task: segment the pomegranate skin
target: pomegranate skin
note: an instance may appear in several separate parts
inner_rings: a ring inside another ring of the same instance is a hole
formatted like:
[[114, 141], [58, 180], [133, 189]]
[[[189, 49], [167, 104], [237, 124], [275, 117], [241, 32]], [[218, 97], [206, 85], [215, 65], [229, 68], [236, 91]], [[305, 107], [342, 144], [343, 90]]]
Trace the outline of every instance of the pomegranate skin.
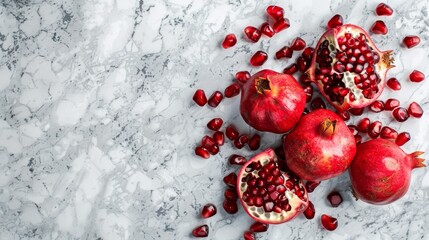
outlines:
[[[335, 112], [325, 109], [318, 109], [302, 117], [302, 118], [294, 130], [286, 136], [283, 144], [287, 166], [303, 180], [317, 182], [335, 177], [345, 172], [352, 161], [356, 151], [356, 145], [354, 137], [344, 122]], [[323, 130], [326, 125], [322, 125], [325, 121], [335, 123], [333, 127]]]
[[410, 184], [411, 172], [414, 168], [425, 167], [423, 163], [424, 159], [417, 157], [424, 153], [417, 151], [407, 155], [401, 148], [391, 141], [384, 139], [374, 139], [358, 145], [356, 156], [349, 169], [349, 173], [355, 197], [370, 204], [381, 205], [387, 204], [395, 201], [405, 195]]
[[304, 110], [306, 102], [306, 96], [304, 90], [293, 76], [276, 72], [268, 69], [255, 73], [242, 87], [240, 110], [241, 115], [247, 124], [259, 131], [264, 131], [276, 133], [284, 133], [292, 129], [298, 122]]

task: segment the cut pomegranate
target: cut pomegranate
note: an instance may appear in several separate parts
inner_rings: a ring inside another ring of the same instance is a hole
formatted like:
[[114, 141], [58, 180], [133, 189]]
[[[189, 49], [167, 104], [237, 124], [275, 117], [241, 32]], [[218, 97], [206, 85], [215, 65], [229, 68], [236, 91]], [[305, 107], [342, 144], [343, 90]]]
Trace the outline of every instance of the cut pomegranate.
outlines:
[[236, 187], [237, 179], [237, 175], [233, 172], [229, 174], [223, 178], [224, 183], [229, 187], [234, 188]]
[[313, 192], [316, 187], [321, 183], [319, 182], [307, 181], [305, 185], [308, 193], [309, 193]]
[[292, 63], [294, 64], [291, 64], [284, 69], [283, 72], [283, 73], [287, 74], [291, 74], [289, 75], [296, 73], [298, 70], [297, 64], [296, 63]]
[[355, 116], [359, 116], [363, 114], [364, 108], [353, 108], [348, 110], [350, 113], [351, 114]]
[[381, 129], [380, 136], [381, 138], [391, 140], [395, 140], [398, 136], [398, 135], [397, 131], [387, 126], [385, 126]]
[[400, 102], [396, 99], [388, 99], [387, 101], [386, 99], [385, 105], [385, 109], [386, 111], [390, 111], [400, 106]]
[[310, 102], [312, 98], [313, 92], [313, 86], [311, 85], [306, 85], [308, 86], [304, 86], [303, 88], [306, 95], [306, 102]]
[[409, 115], [406, 109], [402, 107], [398, 107], [393, 110], [392, 115], [398, 122], [402, 122], [406, 121], [409, 117]]
[[327, 25], [328, 29], [330, 29], [338, 27], [343, 25], [343, 17], [341, 15], [337, 14], [335, 15], [328, 21]]
[[312, 57], [314, 52], [314, 48], [310, 47], [306, 47], [308, 48], [305, 48], [301, 55], [304, 60], [311, 61], [312, 59]]
[[207, 237], [209, 233], [209, 230], [208, 225], [202, 225], [200, 226], [199, 226], [193, 229], [192, 234], [193, 236], [198, 238], [203, 237]]
[[418, 36], [414, 35], [410, 36], [406, 36], [403, 40], [403, 44], [408, 48], [412, 48], [416, 46], [420, 43], [420, 38]]
[[285, 18], [283, 18], [278, 20], [274, 23], [273, 28], [274, 32], [277, 33], [290, 27], [290, 24], [289, 19]]
[[229, 189], [226, 189], [224, 193], [224, 197], [229, 200], [233, 200], [234, 201], [238, 199], [238, 195], [236, 191], [236, 189], [231, 188], [227, 188]]
[[241, 72], [237, 72], [235, 76], [235, 79], [239, 82], [243, 84], [248, 81], [251, 77], [250, 73], [247, 71], [239, 71]]
[[375, 121], [371, 123], [368, 130], [368, 135], [373, 139], [377, 138], [380, 134], [382, 126], [382, 123], [379, 121]]
[[307, 208], [304, 212], [305, 213], [303, 213], [306, 218], [309, 219], [313, 219], [315, 215], [315, 209], [313, 204], [310, 200]]
[[342, 119], [345, 121], [348, 121], [350, 118], [350, 113], [348, 111], [344, 111], [342, 112], [337, 112], [337, 115]]
[[390, 78], [387, 82], [387, 86], [391, 89], [397, 91], [401, 89], [401, 85], [397, 78]]
[[207, 128], [211, 129], [209, 130], [217, 131], [219, 130], [223, 123], [223, 120], [220, 118], [214, 118], [207, 123]]
[[244, 30], [244, 32], [247, 37], [250, 41], [255, 43], [258, 42], [261, 36], [261, 31], [258, 29], [252, 26], [247, 26]]
[[232, 140], [236, 139], [239, 135], [239, 133], [235, 127], [234, 125], [229, 125], [228, 127], [227, 125], [226, 131], [225, 129], [226, 135], [228, 138], [228, 139]]
[[221, 146], [224, 144], [224, 133], [220, 131], [218, 131], [213, 134], [213, 138], [216, 143], [216, 145]]
[[343, 200], [341, 195], [338, 192], [334, 191], [330, 193], [327, 197], [327, 198], [330, 203], [332, 207], [337, 207], [341, 204]]
[[407, 132], [402, 132], [400, 133], [399, 133], [395, 141], [396, 145], [401, 146], [408, 142], [411, 138], [410, 134]]
[[372, 25], [371, 30], [371, 32], [375, 34], [379, 34], [386, 35], [388, 33], [388, 29], [384, 22], [380, 20], [378, 20]]
[[200, 106], [204, 106], [207, 102], [207, 100], [204, 90], [200, 89], [197, 89], [193, 96], [193, 98], [194, 102]]
[[253, 223], [250, 227], [249, 230], [253, 232], [266, 232], [268, 230], [269, 226], [268, 224], [257, 222]]
[[325, 214], [322, 214], [321, 219], [322, 226], [327, 230], [330, 231], [332, 231], [336, 229], [338, 225], [337, 219]]
[[413, 102], [409, 105], [408, 109], [408, 113], [412, 116], [416, 118], [421, 118], [423, 114], [424, 111], [423, 110], [419, 104], [415, 102]]
[[244, 240], [255, 240], [255, 236], [251, 231], [247, 231], [243, 234]]
[[267, 53], [263, 51], [258, 51], [251, 57], [250, 62], [250, 64], [253, 66], [259, 66], [263, 65], [266, 61], [268, 57]]
[[231, 98], [238, 95], [240, 92], [240, 87], [237, 83], [233, 83], [225, 89], [224, 93], [225, 97], [230, 98]]
[[213, 147], [208, 148], [209, 153], [212, 155], [217, 155], [215, 154], [219, 153], [220, 150], [218, 146], [216, 145], [211, 146]]
[[298, 37], [294, 39], [291, 44], [290, 48], [294, 51], [299, 51], [303, 50], [306, 46], [306, 43], [302, 38]]
[[213, 204], [206, 204], [203, 208], [201, 212], [201, 217], [205, 219], [205, 218], [209, 218], [213, 216], [217, 213], [217, 209], [215, 205]]
[[364, 118], [360, 120], [357, 125], [357, 130], [362, 133], [367, 133], [370, 125], [370, 119], [368, 118]]
[[227, 34], [223, 42], [222, 43], [222, 47], [225, 49], [227, 49], [234, 46], [237, 42], [237, 39], [235, 34]]
[[293, 53], [293, 50], [287, 46], [284, 47], [280, 49], [280, 50], [276, 52], [276, 55], [275, 53], [277, 59], [284, 58], [282, 57], [287, 58], [291, 58]]
[[391, 16], [393, 13], [393, 9], [391, 7], [384, 3], [381, 3], [377, 5], [376, 10], [376, 14], [379, 16]]
[[312, 110], [321, 109], [326, 109], [326, 106], [323, 100], [319, 97], [316, 98], [312, 100], [314, 101], [311, 102], [311, 106]]
[[384, 109], [384, 102], [380, 100], [378, 100], [374, 102], [370, 105], [370, 110], [377, 113], [383, 111]]
[[196, 155], [202, 157], [200, 158], [208, 159], [210, 156], [210, 154], [207, 149], [201, 146], [199, 146], [195, 148], [195, 153]]
[[223, 98], [223, 96], [221, 92], [219, 91], [215, 91], [211, 96], [208, 101], [208, 105], [214, 108], [215, 108], [219, 105]]
[[271, 38], [275, 33], [272, 27], [266, 22], [264, 23], [260, 26], [260, 30], [262, 33], [263, 34]]
[[274, 20], [278, 20], [283, 19], [284, 15], [284, 9], [278, 6], [274, 5], [269, 5], [266, 10], [267, 14], [273, 18]]
[[425, 78], [425, 77], [424, 73], [421, 72], [417, 70], [414, 70], [409, 76], [410, 81], [415, 82], [420, 82], [424, 80]]
[[237, 138], [234, 141], [234, 146], [239, 149], [243, 148], [246, 143], [247, 145], [247, 143], [249, 139], [247, 134], [243, 134], [241, 135]]
[[238, 212], [238, 207], [236, 199], [235, 201], [233, 201], [225, 199], [223, 203], [223, 207], [225, 211], [229, 214], [234, 214]]
[[250, 139], [248, 143], [248, 145], [251, 150], [255, 150], [259, 149], [261, 140], [261, 138], [258, 134], [254, 134], [256, 135], [253, 135]]
[[357, 145], [361, 144], [362, 140], [362, 136], [358, 134], [357, 134], [353, 137], [355, 137], [356, 146]]
[[246, 158], [243, 157], [243, 156], [236, 154], [232, 154], [229, 158], [228, 160], [231, 165], [243, 165], [247, 162]]

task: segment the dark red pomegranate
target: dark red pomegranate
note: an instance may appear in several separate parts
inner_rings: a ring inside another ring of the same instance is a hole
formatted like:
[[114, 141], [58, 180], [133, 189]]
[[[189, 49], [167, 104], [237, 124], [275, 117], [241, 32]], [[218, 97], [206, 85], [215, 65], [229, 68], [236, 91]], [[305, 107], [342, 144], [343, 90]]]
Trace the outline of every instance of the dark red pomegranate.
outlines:
[[216, 108], [220, 103], [222, 101], [223, 97], [222, 93], [219, 91], [215, 91], [210, 97], [208, 100], [208, 105], [214, 108]]
[[240, 92], [240, 88], [239, 84], [235, 83], [233, 83], [230, 85], [226, 88], [225, 87], [224, 93], [225, 97], [230, 98], [231, 98], [238, 95]]
[[250, 231], [247, 231], [243, 234], [244, 240], [255, 240], [255, 236], [254, 233]]
[[414, 70], [411, 74], [410, 72], [409, 78], [411, 82], [420, 82], [424, 80], [425, 78], [425, 77], [424, 73], [421, 72], [417, 70]]
[[209, 230], [208, 225], [202, 225], [200, 226], [199, 226], [193, 229], [192, 234], [193, 236], [198, 238], [203, 237], [207, 237], [209, 233]]
[[250, 227], [249, 230], [253, 232], [266, 232], [268, 230], [269, 226], [268, 224], [259, 222], [257, 222], [253, 223]]
[[294, 51], [299, 51], [303, 50], [306, 46], [306, 42], [302, 38], [298, 37], [294, 39], [291, 44], [290, 48]]
[[397, 91], [401, 89], [401, 85], [397, 78], [390, 78], [387, 82], [387, 86], [391, 89]]
[[305, 185], [308, 193], [309, 193], [313, 192], [316, 187], [321, 183], [319, 182], [307, 181]]
[[386, 111], [390, 111], [395, 109], [396, 108], [400, 106], [400, 104], [399, 100], [391, 98], [392, 99], [387, 99], [385, 103], [385, 108], [384, 108]]
[[284, 15], [284, 9], [278, 6], [274, 5], [269, 5], [266, 10], [267, 14], [273, 18], [275, 20], [279, 20], [283, 19]]
[[395, 140], [398, 136], [398, 135], [397, 131], [390, 127], [386, 126], [385, 126], [381, 128], [380, 136], [381, 138], [395, 141]]
[[234, 188], [236, 188], [237, 179], [237, 175], [233, 172], [227, 175], [223, 178], [223, 182], [229, 187]]
[[274, 32], [277, 33], [290, 27], [290, 24], [289, 19], [285, 18], [283, 18], [278, 20], [274, 23], [273, 28]]
[[251, 26], [247, 26], [244, 30], [244, 32], [247, 38], [252, 42], [258, 42], [261, 36], [261, 31], [255, 27]]
[[298, 70], [297, 65], [298, 64], [295, 63], [291, 64], [284, 69], [283, 72], [283, 73], [287, 74], [291, 74], [289, 75], [296, 73]]
[[262, 33], [263, 34], [269, 37], [272, 37], [275, 33], [271, 26], [266, 22], [264, 23], [260, 26], [260, 30]]

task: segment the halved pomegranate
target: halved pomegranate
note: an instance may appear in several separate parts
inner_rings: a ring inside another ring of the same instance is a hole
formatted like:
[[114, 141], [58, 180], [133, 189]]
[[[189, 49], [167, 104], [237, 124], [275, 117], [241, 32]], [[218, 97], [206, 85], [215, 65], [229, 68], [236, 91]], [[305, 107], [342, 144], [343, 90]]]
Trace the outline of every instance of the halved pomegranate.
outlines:
[[242, 205], [246, 212], [257, 222], [269, 224], [279, 224], [291, 220], [306, 209], [309, 203], [306, 189], [302, 181], [296, 176], [280, 164], [279, 160], [273, 149], [268, 149], [256, 155], [245, 164], [240, 171], [237, 180], [237, 190]]
[[323, 34], [318, 43], [314, 53], [311, 66], [307, 72], [311, 80], [315, 82], [321, 92], [328, 101], [338, 110], [343, 111], [353, 108], [362, 108], [369, 105], [376, 100], [381, 93], [386, 83], [386, 73], [393, 65], [392, 51], [380, 51], [373, 42], [366, 31], [355, 25], [347, 24], [329, 30]]

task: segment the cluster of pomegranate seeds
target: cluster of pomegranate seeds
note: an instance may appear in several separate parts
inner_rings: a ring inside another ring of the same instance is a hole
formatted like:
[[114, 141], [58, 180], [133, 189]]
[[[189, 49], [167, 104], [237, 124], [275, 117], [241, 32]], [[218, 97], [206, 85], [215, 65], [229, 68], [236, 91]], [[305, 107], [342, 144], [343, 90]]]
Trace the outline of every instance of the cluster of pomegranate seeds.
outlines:
[[[237, 176], [236, 173], [232, 172], [224, 177], [223, 181], [227, 186], [228, 187], [224, 192], [224, 196], [225, 198], [222, 206], [223, 206], [224, 210], [229, 214], [234, 214], [238, 212], [238, 203], [237, 205], [238, 195], [236, 189], [237, 180]], [[245, 162], [247, 160], [242, 157], [236, 154], [236, 159], [242, 158], [241, 160], [237, 160], [237, 162], [244, 160]], [[230, 160], [230, 164], [232, 156], [234, 159], [233, 155], [229, 158]], [[238, 164], [241, 165], [243, 164]]]
[[208, 225], [202, 225], [200, 226], [199, 226], [193, 229], [192, 234], [195, 237], [199, 238], [203, 237], [207, 237], [209, 233], [209, 230]]
[[261, 51], [258, 51], [252, 56], [250, 60], [250, 64], [253, 66], [260, 66], [264, 64], [268, 58], [268, 54], [266, 52], [259, 50]]
[[423, 110], [419, 104], [415, 102], [413, 102], [409, 105], [408, 110], [409, 115], [410, 115], [416, 118], [421, 118], [423, 114]]
[[377, 100], [374, 102], [369, 106], [370, 110], [377, 113], [383, 111], [384, 109], [384, 102], [381, 100]]
[[343, 17], [341, 15], [337, 14], [335, 15], [328, 21], [327, 25], [328, 29], [335, 28], [339, 26], [342, 26], [343, 24]]
[[200, 89], [197, 89], [193, 96], [193, 99], [196, 104], [200, 106], [204, 106], [207, 102], [207, 100], [204, 90]]
[[277, 59], [286, 58], [291, 58], [293, 53], [293, 51], [290, 47], [286, 46], [282, 48], [278, 51], [277, 51], [275, 55]]
[[330, 193], [327, 197], [327, 198], [330, 203], [332, 207], [337, 207], [341, 204], [343, 200], [341, 195], [338, 192], [334, 191]]
[[307, 208], [303, 213], [304, 215], [307, 219], [313, 219], [315, 215], [315, 209], [313, 204], [310, 200]]
[[231, 85], [226, 88], [225, 87], [224, 93], [225, 97], [230, 98], [231, 98], [238, 95], [240, 92], [240, 86], [236, 83], [232, 83]]
[[240, 155], [236, 154], [233, 154], [228, 158], [229, 164], [234, 165], [244, 165], [247, 161], [248, 160], [244, 157]]
[[201, 147], [207, 150], [210, 154], [215, 155], [219, 152], [219, 148], [215, 141], [212, 137], [206, 136], [204, 136], [201, 141]]
[[342, 119], [345, 121], [348, 121], [350, 118], [350, 113], [348, 111], [344, 111], [342, 112], [337, 112], [337, 115]]
[[248, 144], [248, 145], [251, 150], [255, 150], [259, 149], [260, 145], [261, 139], [260, 135], [256, 134], [254, 135], [249, 139]]
[[390, 111], [400, 106], [400, 104], [399, 100], [391, 98], [391, 99], [386, 100], [385, 105], [385, 109], [386, 111]]
[[376, 14], [379, 16], [391, 16], [393, 13], [393, 9], [391, 7], [384, 3], [381, 3], [377, 5], [376, 10]]
[[235, 74], [235, 79], [239, 82], [243, 84], [248, 81], [251, 77], [250, 73], [247, 71], [240, 71]]
[[314, 48], [310, 47], [306, 47], [308, 48], [305, 48], [300, 57], [299, 56], [296, 60], [297, 67], [299, 71], [303, 73], [308, 70], [311, 64], [312, 57], [314, 50]]
[[403, 145], [411, 139], [411, 137], [409, 133], [407, 132], [403, 132], [399, 134], [398, 135], [395, 141], [395, 142], [398, 146], [402, 146]]
[[417, 70], [414, 70], [409, 76], [410, 81], [413, 82], [420, 82], [424, 80], [425, 79], [425, 75], [421, 72]]
[[420, 39], [419, 37], [415, 35], [410, 35], [412, 36], [406, 36], [403, 40], [403, 44], [408, 48], [412, 48], [416, 46], [420, 43]]
[[393, 110], [392, 115], [398, 122], [402, 122], [406, 121], [409, 117], [408, 110], [402, 107], [398, 107]]
[[287, 74], [291, 74], [289, 75], [296, 73], [298, 70], [297, 64], [296, 63], [292, 63], [294, 64], [291, 64], [284, 69], [283, 72], [283, 73]]
[[320, 182], [307, 181], [305, 185], [306, 188], [309, 193], [313, 192], [316, 187], [319, 186]]
[[217, 209], [215, 205], [213, 204], [206, 204], [203, 208], [201, 212], [201, 217], [204, 219], [209, 218], [213, 216], [217, 213]]
[[326, 109], [326, 105], [323, 100], [319, 97], [316, 98], [312, 100], [314, 101], [311, 101], [310, 107], [311, 105], [312, 110], [321, 109]]
[[258, 42], [261, 37], [261, 31], [255, 27], [251, 26], [247, 26], [244, 30], [244, 32], [246, 36], [250, 41], [255, 43]]
[[367, 133], [370, 125], [370, 121], [369, 118], [365, 118], [361, 119], [358, 123], [356, 127], [359, 132], [363, 133]]
[[387, 86], [391, 89], [397, 91], [401, 89], [401, 85], [397, 78], [393, 78], [395, 77], [388, 79], [387, 82]]
[[222, 43], [222, 47], [225, 49], [227, 49], [231, 47], [235, 46], [236, 42], [237, 44], [237, 39], [235, 34], [228, 34], [227, 36], [226, 34], [224, 41]]
[[214, 108], [215, 108], [219, 105], [223, 98], [223, 94], [219, 91], [215, 91], [210, 97], [208, 100], [208, 105]]
[[220, 118], [214, 118], [207, 123], [207, 128], [211, 129], [209, 130], [218, 131], [220, 129], [223, 123], [223, 120]]
[[269, 24], [269, 23], [266, 22], [264, 23], [260, 26], [260, 30], [262, 33], [262, 34], [266, 35], [266, 36], [271, 38], [275, 33], [273, 29]]
[[325, 214], [324, 213], [321, 217], [321, 222], [323, 227], [327, 230], [332, 231], [336, 229], [338, 225], [337, 219]]
[[388, 29], [384, 22], [385, 21], [377, 20], [372, 26], [370, 30], [372, 33], [377, 34], [386, 35], [388, 33]]

